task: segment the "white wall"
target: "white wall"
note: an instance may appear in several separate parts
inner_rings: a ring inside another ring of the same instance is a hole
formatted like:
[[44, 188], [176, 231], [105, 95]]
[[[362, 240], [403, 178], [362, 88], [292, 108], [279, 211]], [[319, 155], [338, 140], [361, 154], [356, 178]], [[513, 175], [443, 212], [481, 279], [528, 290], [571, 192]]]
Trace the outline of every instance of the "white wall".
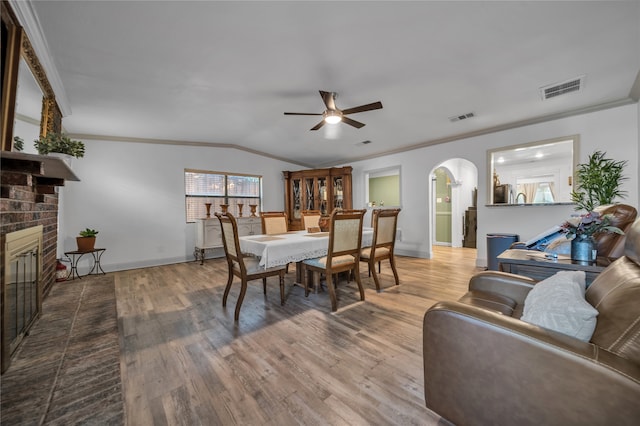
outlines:
[[[234, 149], [107, 141], [85, 140], [86, 149], [85, 158], [74, 160], [73, 169], [82, 182], [67, 182], [62, 190], [63, 216], [60, 221], [59, 253], [76, 249], [75, 239], [79, 231], [88, 227], [99, 230], [96, 246], [107, 248], [101, 263], [106, 271], [120, 270], [192, 260], [195, 240], [195, 224], [187, 224], [185, 217], [184, 168], [263, 175], [263, 210], [284, 210], [284, 189], [283, 170], [299, 170], [299, 166]], [[85, 273], [88, 262], [80, 267]]]
[[629, 193], [624, 202], [637, 207], [639, 196], [639, 149], [638, 124], [640, 120], [637, 103], [620, 107], [494, 133], [353, 163], [354, 207], [364, 207], [364, 185], [363, 171], [398, 165], [402, 167], [402, 212], [399, 217], [399, 227], [403, 229], [403, 240], [397, 244], [396, 249], [399, 254], [431, 258], [431, 247], [427, 213], [429, 209], [430, 191], [429, 173], [438, 165], [451, 158], [463, 158], [472, 162], [478, 169], [478, 253], [477, 266], [486, 266], [486, 233], [515, 233], [520, 235], [521, 240], [529, 239], [544, 230], [559, 223], [575, 212], [572, 205], [538, 206], [487, 206], [487, 177], [486, 150], [576, 134], [580, 134], [579, 163], [585, 162], [590, 154], [597, 150], [606, 151], [607, 157], [619, 160], [629, 160], [624, 173], [630, 178], [622, 186]]

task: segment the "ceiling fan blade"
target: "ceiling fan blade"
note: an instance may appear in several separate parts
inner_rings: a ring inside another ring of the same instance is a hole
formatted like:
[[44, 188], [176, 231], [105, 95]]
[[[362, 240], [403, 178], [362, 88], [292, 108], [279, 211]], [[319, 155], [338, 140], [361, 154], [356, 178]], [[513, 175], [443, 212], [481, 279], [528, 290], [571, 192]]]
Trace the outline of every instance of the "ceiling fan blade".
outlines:
[[324, 115], [321, 113], [304, 113], [288, 112], [284, 112], [284, 115], [321, 115], [319, 116]]
[[350, 114], [362, 112], [372, 110], [381, 109], [383, 108], [382, 104], [380, 101], [376, 102], [351, 108], [342, 110], [343, 115], [346, 114]]
[[319, 129], [325, 124], [325, 120], [323, 119], [322, 121], [317, 124], [317, 125], [310, 129], [312, 131], [318, 130]]
[[342, 122], [343, 122], [359, 129], [360, 128], [364, 126], [365, 126], [365, 124], [343, 116], [342, 118]]
[[337, 109], [335, 105], [335, 93], [331, 92], [328, 92], [320, 90], [319, 92], [327, 109], [331, 110], [335, 110]]

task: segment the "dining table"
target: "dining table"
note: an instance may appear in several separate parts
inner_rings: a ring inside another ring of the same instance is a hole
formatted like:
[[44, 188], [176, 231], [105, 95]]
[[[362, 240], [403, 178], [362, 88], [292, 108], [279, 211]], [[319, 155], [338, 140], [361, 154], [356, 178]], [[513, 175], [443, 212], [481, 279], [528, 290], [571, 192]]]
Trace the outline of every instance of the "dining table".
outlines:
[[[311, 233], [304, 231], [294, 231], [278, 234], [265, 234], [251, 235], [239, 237], [240, 249], [242, 253], [254, 255], [260, 259], [259, 265], [266, 268], [300, 262], [304, 260], [320, 257], [327, 255], [328, 250], [329, 232], [317, 232]], [[373, 228], [363, 227], [361, 247], [371, 246], [373, 238]]]

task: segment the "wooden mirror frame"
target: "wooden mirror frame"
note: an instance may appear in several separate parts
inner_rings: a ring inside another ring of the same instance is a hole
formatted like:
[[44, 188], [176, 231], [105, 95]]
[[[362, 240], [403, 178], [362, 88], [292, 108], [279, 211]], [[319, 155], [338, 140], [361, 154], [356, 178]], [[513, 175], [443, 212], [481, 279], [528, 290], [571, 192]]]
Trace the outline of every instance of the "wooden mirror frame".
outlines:
[[13, 143], [13, 125], [15, 117], [15, 106], [17, 91], [20, 58], [24, 59], [44, 94], [42, 101], [42, 110], [40, 124], [40, 137], [44, 136], [50, 132], [61, 132], [62, 114], [55, 98], [55, 94], [50, 84], [45, 72], [24, 30], [17, 20], [10, 6], [6, 1], [1, 1], [1, 15], [3, 36], [2, 55], [2, 117], [1, 147], [3, 151], [11, 151]]

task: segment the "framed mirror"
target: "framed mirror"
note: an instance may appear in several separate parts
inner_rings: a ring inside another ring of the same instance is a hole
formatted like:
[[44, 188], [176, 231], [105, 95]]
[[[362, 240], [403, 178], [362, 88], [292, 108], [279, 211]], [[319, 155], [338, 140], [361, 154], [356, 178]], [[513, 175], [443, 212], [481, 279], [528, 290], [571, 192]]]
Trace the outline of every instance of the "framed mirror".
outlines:
[[579, 135], [570, 136], [505, 147], [487, 151], [488, 174], [487, 179], [488, 205], [531, 205], [570, 204], [574, 178], [573, 174], [577, 164], [579, 143]]
[[21, 137], [24, 141], [24, 152], [37, 153], [32, 142], [40, 137], [42, 114], [42, 107], [44, 94], [39, 84], [36, 80], [25, 60], [21, 58], [19, 67], [18, 78], [18, 84], [16, 94], [14, 124], [13, 135]]
[[368, 207], [401, 207], [401, 170], [400, 165], [386, 168], [368, 171], [365, 172], [365, 181], [366, 201]]

